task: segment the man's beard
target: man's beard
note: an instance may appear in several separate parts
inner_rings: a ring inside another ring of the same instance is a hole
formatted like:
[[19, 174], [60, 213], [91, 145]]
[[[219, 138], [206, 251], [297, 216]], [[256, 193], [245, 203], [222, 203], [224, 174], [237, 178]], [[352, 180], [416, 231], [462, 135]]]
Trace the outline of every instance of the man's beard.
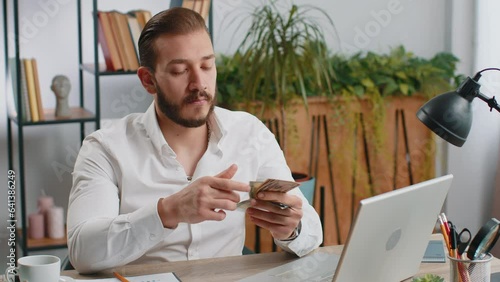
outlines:
[[[194, 91], [190, 92], [188, 96], [183, 99], [180, 104], [176, 104], [168, 99], [157, 85], [156, 89], [157, 93], [157, 100], [158, 106], [161, 112], [171, 120], [177, 124], [186, 127], [192, 128], [199, 127], [207, 123], [208, 118], [212, 113], [214, 109], [215, 105], [215, 95], [211, 96], [205, 91]], [[190, 119], [182, 117], [181, 112], [182, 108], [192, 102], [201, 98], [205, 98], [210, 105], [209, 111], [205, 117]]]

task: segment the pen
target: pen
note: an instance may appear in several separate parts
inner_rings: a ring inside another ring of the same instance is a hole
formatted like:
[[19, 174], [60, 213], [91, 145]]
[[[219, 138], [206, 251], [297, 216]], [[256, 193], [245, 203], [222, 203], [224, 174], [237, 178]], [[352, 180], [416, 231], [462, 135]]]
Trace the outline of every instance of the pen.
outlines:
[[460, 258], [458, 257], [457, 257], [457, 253], [456, 248], [457, 250], [457, 234], [453, 225], [450, 226], [450, 231], [449, 235], [450, 239], [450, 247], [451, 253], [449, 254], [453, 257], [455, 257]]
[[290, 208], [291, 207], [287, 205], [282, 203], [276, 202], [271, 202], [271, 204], [272, 204], [279, 207], [279, 208], [283, 210], [284, 209]]
[[124, 277], [117, 272], [113, 272], [114, 276], [119, 280], [122, 282], [129, 282], [129, 280]]
[[442, 214], [441, 212], [441, 217], [443, 221], [443, 223], [447, 232], [447, 234], [451, 235], [450, 234], [450, 228], [447, 217], [446, 216], [444, 212]]
[[452, 254], [449, 237], [442, 219], [439, 215], [438, 218], [440, 225], [441, 230], [444, 240], [445, 243], [447, 247], [449, 254], [452, 255]]

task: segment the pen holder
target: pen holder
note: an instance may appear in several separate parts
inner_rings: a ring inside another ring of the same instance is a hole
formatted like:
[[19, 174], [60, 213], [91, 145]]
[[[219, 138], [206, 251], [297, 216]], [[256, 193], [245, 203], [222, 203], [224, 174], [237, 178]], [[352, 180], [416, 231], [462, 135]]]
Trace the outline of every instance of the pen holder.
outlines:
[[491, 265], [492, 255], [487, 253], [484, 258], [475, 260], [461, 259], [456, 258], [448, 256], [450, 264], [450, 282], [490, 282], [491, 269]]

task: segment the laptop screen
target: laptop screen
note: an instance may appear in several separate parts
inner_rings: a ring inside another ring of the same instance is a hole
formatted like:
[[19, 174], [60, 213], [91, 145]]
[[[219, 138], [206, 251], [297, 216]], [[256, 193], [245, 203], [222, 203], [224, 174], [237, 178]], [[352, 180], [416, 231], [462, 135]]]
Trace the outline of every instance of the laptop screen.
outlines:
[[437, 217], [441, 210], [452, 181], [453, 175], [447, 175], [385, 193], [360, 201], [359, 209], [341, 257], [335, 276], [336, 281], [400, 281], [410, 277], [417, 273], [428, 242], [436, 223]]

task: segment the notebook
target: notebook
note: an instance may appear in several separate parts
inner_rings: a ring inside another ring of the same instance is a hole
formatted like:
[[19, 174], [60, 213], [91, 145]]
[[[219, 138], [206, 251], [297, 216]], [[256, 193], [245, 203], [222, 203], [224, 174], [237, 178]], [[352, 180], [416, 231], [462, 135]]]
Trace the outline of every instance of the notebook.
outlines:
[[422, 260], [422, 262], [431, 263], [442, 263], [446, 262], [446, 255], [444, 249], [444, 242], [441, 240], [430, 240], [428, 244]]
[[418, 271], [431, 235], [454, 176], [447, 175], [381, 194], [360, 201], [358, 211], [341, 255], [319, 252], [315, 252], [304, 257], [246, 278], [240, 281], [248, 282], [255, 281], [261, 282], [272, 281], [335, 281], [340, 282], [363, 281], [387, 282], [394, 281], [401, 281], [415, 275]]

